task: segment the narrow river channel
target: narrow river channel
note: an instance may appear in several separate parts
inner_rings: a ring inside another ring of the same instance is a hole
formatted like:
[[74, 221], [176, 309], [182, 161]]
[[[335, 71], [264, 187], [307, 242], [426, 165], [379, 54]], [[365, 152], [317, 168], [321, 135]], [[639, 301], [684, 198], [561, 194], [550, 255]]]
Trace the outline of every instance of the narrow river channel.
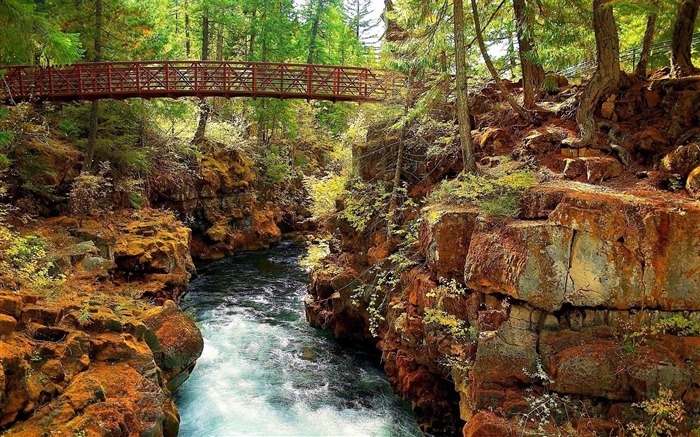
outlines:
[[307, 278], [298, 261], [304, 249], [287, 241], [269, 250], [242, 254], [202, 266], [182, 304], [193, 313], [205, 338], [204, 351], [191, 377], [177, 392], [177, 401], [182, 420], [180, 437], [226, 436], [421, 436], [411, 411], [392, 391], [386, 377], [368, 355], [339, 346], [335, 340], [308, 326], [304, 318], [303, 303]]

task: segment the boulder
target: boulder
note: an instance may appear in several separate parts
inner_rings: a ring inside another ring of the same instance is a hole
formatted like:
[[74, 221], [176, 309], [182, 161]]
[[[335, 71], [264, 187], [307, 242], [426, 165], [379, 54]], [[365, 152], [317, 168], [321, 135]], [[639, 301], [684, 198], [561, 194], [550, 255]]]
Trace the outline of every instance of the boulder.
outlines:
[[0, 295], [0, 314], [5, 314], [17, 318], [21, 315], [22, 302], [23, 304], [21, 296], [7, 295]]
[[690, 174], [693, 169], [700, 165], [700, 141], [686, 145], [680, 146], [664, 157], [661, 162], [660, 168], [665, 171], [670, 173], [677, 174], [684, 178]]
[[691, 203], [673, 204], [664, 201], [623, 194], [575, 192], [571, 191], [548, 217], [550, 225], [569, 229], [575, 232], [571, 246], [571, 266], [566, 288], [566, 301], [576, 305], [605, 306], [609, 308], [626, 309], [637, 307], [654, 308], [670, 311], [683, 310], [700, 310], [700, 295], [696, 292], [700, 287], [700, 276], [695, 273], [700, 270], [700, 228], [696, 225], [700, 220], [700, 206]]
[[686, 185], [685, 186], [687, 191], [696, 199], [700, 199], [700, 165], [690, 172], [686, 181]]
[[[147, 334], [146, 340], [154, 355], [157, 363], [162, 370], [165, 378], [169, 381], [175, 380], [181, 384], [185, 380], [177, 377], [185, 371], [187, 375], [203, 351], [203, 339], [201, 333], [192, 319], [179, 312], [175, 303], [167, 300], [162, 307], [156, 307], [143, 314], [142, 319], [152, 334]], [[170, 389], [175, 390], [178, 386], [174, 386]]]
[[612, 400], [632, 400], [632, 395], [624, 368], [620, 346], [612, 341], [601, 340], [594, 342], [568, 348], [558, 354], [552, 359], [549, 369], [553, 382], [550, 388], [559, 393], [595, 397], [602, 397]]
[[[473, 381], [476, 388], [473, 394], [475, 398], [479, 398], [479, 390], [496, 385], [502, 387], [516, 386], [523, 383], [534, 383], [533, 375], [537, 372], [536, 364], [538, 360], [537, 345], [537, 316], [533, 317], [533, 312], [528, 308], [514, 305], [511, 309], [508, 319], [502, 323], [498, 330], [491, 333], [481, 333], [472, 372]], [[475, 405], [477, 409], [487, 409], [489, 405], [482, 405], [477, 401]]]

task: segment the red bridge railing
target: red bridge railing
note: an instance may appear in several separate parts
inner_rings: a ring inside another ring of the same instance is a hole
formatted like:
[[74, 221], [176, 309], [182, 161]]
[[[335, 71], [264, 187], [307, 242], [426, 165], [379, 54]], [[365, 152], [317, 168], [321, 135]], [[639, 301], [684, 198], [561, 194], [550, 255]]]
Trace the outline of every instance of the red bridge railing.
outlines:
[[399, 93], [403, 85], [403, 76], [394, 72], [356, 67], [250, 62], [186, 61], [143, 61], [139, 62], [110, 62], [74, 64], [59, 68], [39, 68], [28, 66], [0, 66], [0, 101], [7, 103], [48, 100], [57, 101], [111, 99], [197, 96], [201, 98], [210, 96], [235, 97], [267, 97], [283, 99], [289, 98], [340, 101], [374, 102], [388, 99]]

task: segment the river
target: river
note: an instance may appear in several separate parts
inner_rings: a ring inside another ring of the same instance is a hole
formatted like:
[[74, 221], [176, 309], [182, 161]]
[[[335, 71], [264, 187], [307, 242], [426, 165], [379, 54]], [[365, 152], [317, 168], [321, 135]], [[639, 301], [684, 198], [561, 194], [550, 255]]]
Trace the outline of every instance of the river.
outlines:
[[408, 408], [392, 391], [385, 375], [369, 355], [340, 346], [334, 339], [310, 327], [305, 320], [303, 306], [307, 276], [298, 263], [304, 249], [287, 241], [269, 250], [242, 254], [202, 266], [182, 304], [196, 319], [205, 339], [204, 351], [191, 377], [177, 392], [176, 399], [181, 416], [180, 437], [225, 436], [421, 436], [415, 420]]

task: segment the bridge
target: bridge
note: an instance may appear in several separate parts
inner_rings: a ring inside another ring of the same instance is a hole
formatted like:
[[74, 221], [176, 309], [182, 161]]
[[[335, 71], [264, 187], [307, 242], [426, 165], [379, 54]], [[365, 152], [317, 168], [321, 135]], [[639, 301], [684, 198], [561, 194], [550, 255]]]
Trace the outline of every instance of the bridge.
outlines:
[[0, 66], [0, 102], [8, 104], [31, 101], [66, 101], [83, 100], [169, 97], [174, 98], [192, 96], [201, 98], [218, 96], [227, 98], [238, 97], [317, 100], [367, 102], [379, 102], [392, 97], [400, 91], [404, 83], [403, 77], [397, 72], [356, 67], [281, 63], [206, 61], [142, 61], [138, 62], [108, 62], [72, 64], [62, 67]]

